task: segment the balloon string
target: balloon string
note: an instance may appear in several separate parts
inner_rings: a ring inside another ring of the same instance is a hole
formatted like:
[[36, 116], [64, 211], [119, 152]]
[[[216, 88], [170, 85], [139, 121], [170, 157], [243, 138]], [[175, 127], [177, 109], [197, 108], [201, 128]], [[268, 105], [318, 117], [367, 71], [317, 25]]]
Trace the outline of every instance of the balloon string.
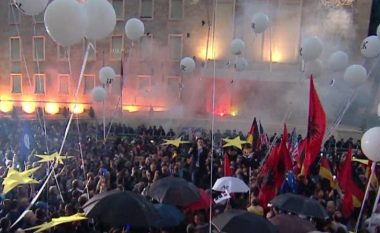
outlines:
[[[58, 161], [54, 161], [51, 165], [51, 170], [40, 189], [29, 205], [15, 222], [12, 224], [11, 228], [15, 226], [26, 214], [38, 199], [44, 189], [48, 183], [52, 175], [55, 173], [54, 169], [55, 163]], [[89, 53], [90, 45], [87, 45], [86, 53], [85, 53], [80, 75], [77, 86], [76, 91], [74, 96], [75, 100], [74, 108], [75, 110], [77, 98], [79, 91], [81, 82], [83, 78], [84, 71], [87, 63]], [[74, 113], [70, 113], [70, 118], [66, 127], [62, 143], [59, 151], [59, 155], [61, 155], [64, 146], [68, 133], [72, 120]]]
[[328, 131], [329, 132], [325, 135], [324, 142], [330, 138], [336, 130], [340, 124], [343, 119], [345, 114], [351, 105], [352, 103], [355, 99], [358, 93], [358, 89], [356, 89], [350, 96], [347, 100], [347, 101], [342, 110], [338, 115], [336, 119], [333, 124]]
[[[114, 122], [115, 122], [114, 119], [116, 115], [116, 112], [120, 104], [121, 110], [123, 113], [122, 99], [123, 97], [121, 92], [120, 95], [118, 99], [118, 101], [112, 114], [110, 121], [110, 125], [109, 127], [105, 138], [104, 141], [106, 141], [110, 133]], [[134, 48], [134, 43], [132, 40], [132, 45], [129, 53], [128, 54], [126, 64], [126, 69], [123, 68], [123, 77], [119, 77], [124, 80], [119, 84], [125, 83], [126, 72], [128, 72], [128, 70], [130, 63], [130, 59], [132, 59], [132, 55]], [[123, 66], [124, 66], [124, 62], [120, 65]]]
[[365, 193], [364, 198], [362, 202], [360, 210], [355, 227], [355, 233], [359, 231], [358, 230], [360, 224], [361, 218], [364, 208], [364, 204], [366, 201], [368, 197], [371, 181], [375, 172], [376, 163], [374, 162], [373, 161], [371, 168], [371, 174], [370, 176], [367, 184]]
[[[210, 170], [210, 190], [212, 190], [213, 180], [213, 169], [214, 147], [214, 143], [215, 143], [214, 139], [215, 117], [215, 107], [216, 85], [216, 68], [215, 47], [215, 40], [216, 20], [216, 16], [217, 0], [214, 0], [213, 17], [213, 21], [212, 28], [213, 26], [212, 41], [212, 46], [213, 68], [213, 79], [212, 100], [212, 113], [211, 134], [211, 149]], [[212, 206], [213, 202], [212, 197], [209, 201], [210, 206], [209, 209], [209, 233], [213, 232], [212, 231]], [[206, 63], [207, 65], [207, 61], [206, 59]]]
[[[327, 135], [326, 133], [325, 139], [324, 141], [328, 140], [336, 130], [339, 126], [345, 114], [357, 96], [358, 94], [358, 89], [357, 87], [353, 93], [352, 93], [350, 97], [347, 101], [345, 106], [342, 111], [337, 117], [333, 125], [330, 129], [328, 133]], [[378, 62], [380, 57], [379, 55], [373, 63], [368, 73], [368, 80], [370, 80], [372, 72], [373, 72], [374, 68]]]
[[[78, 82], [75, 93], [74, 97], [75, 101], [73, 108], [75, 110], [77, 106], [77, 99], [81, 84], [81, 83], [83, 79], [84, 73], [86, 66], [90, 49], [91, 48], [91, 44], [90, 42], [87, 46], [86, 53], [85, 51], [84, 59], [82, 65]], [[65, 131], [61, 146], [60, 151], [59, 149], [59, 154], [61, 154], [69, 131], [69, 129], [71, 125], [74, 113], [75, 112], [73, 111], [70, 115], [70, 117], [66, 128]]]
[[[78, 143], [80, 155], [81, 159], [82, 167], [84, 178], [84, 180], [87, 180], [87, 174], [85, 166], [83, 152], [81, 142], [81, 135], [79, 123], [79, 119], [78, 114], [76, 118], [76, 123], [78, 135]], [[89, 193], [88, 182], [85, 187], [87, 191], [87, 198], [90, 199]]]
[[[54, 172], [50, 172], [45, 181], [38, 192], [37, 193], [35, 197], [34, 197], [29, 205], [19, 217], [11, 226], [10, 229], [11, 229], [21, 220], [22, 220], [27, 213], [35, 203], [38, 199], [50, 179], [50, 178], [53, 173]], [[53, 171], [54, 169], [54, 163], [52, 163], [51, 168]]]

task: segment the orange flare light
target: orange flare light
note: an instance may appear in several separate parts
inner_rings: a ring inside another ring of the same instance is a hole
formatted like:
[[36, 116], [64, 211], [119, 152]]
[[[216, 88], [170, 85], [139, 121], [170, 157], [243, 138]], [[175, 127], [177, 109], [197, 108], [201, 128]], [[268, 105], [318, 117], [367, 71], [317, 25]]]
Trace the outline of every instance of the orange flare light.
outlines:
[[22, 110], [26, 113], [30, 114], [34, 112], [35, 110], [35, 108], [36, 106], [34, 102], [22, 102]]
[[80, 114], [84, 112], [84, 105], [82, 104], [71, 104], [70, 107], [70, 112], [74, 113], [75, 114]]
[[11, 110], [12, 112], [13, 106], [12, 102], [5, 101], [1, 101], [0, 104], [0, 111], [6, 113], [10, 112]]
[[46, 103], [45, 107], [45, 111], [49, 114], [53, 115], [59, 113], [59, 105], [56, 103]]
[[139, 111], [139, 110], [138, 106], [132, 105], [126, 105], [128, 106], [124, 106], [123, 109], [128, 112], [135, 112]]

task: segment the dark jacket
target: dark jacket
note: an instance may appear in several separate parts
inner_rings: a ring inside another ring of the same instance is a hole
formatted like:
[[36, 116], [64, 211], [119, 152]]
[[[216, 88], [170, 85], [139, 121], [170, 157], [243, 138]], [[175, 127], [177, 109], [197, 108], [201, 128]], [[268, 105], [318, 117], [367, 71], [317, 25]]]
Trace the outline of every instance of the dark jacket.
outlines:
[[[194, 169], [198, 168], [201, 170], [205, 170], [206, 166], [206, 161], [208, 154], [208, 150], [204, 146], [201, 152], [199, 151], [197, 146], [193, 146], [189, 154], [191, 157], [190, 171], [194, 171]], [[197, 163], [199, 159], [199, 166], [197, 166]]]

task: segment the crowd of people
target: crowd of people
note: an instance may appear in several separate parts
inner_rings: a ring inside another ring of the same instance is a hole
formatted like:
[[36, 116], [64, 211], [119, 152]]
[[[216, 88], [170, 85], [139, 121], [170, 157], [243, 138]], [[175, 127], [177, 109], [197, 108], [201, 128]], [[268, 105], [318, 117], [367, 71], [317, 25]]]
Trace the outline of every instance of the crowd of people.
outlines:
[[[250, 188], [250, 192], [233, 196], [226, 205], [214, 205], [212, 216], [231, 208], [244, 209], [265, 218], [270, 218], [279, 213], [277, 209], [261, 205], [258, 197], [263, 180], [259, 171], [271, 145], [280, 141], [280, 135], [271, 135], [266, 145], [262, 145], [253, 153], [245, 148], [241, 150], [233, 147], [223, 148], [223, 139], [239, 136], [243, 139], [247, 136], [242, 132], [232, 131], [221, 132], [217, 131], [212, 135], [210, 131], [201, 129], [165, 130], [160, 126], [139, 126], [135, 128], [122, 124], [113, 124], [104, 141], [103, 126], [92, 120], [81, 120], [72, 124], [62, 151], [62, 155], [74, 156], [55, 168], [55, 177], [50, 179], [46, 189], [21, 221], [10, 230], [10, 227], [28, 206], [47, 175], [49, 169], [46, 165], [33, 175], [41, 183], [36, 185], [21, 185], [1, 197], [0, 214], [0, 232], [14, 232], [44, 223], [52, 218], [83, 212], [82, 207], [89, 198], [99, 193], [116, 189], [127, 190], [146, 195], [150, 185], [161, 178], [171, 176], [181, 177], [210, 192], [211, 183], [224, 176], [223, 163], [223, 155], [228, 152], [232, 175], [243, 180]], [[28, 121], [1, 119], [0, 124], [0, 175], [2, 180], [6, 177], [8, 168], [13, 168], [21, 171], [25, 169], [38, 166], [38, 158], [35, 154], [49, 154], [59, 151], [67, 122], [55, 120], [39, 121]], [[325, 206], [330, 218], [326, 221], [314, 221], [317, 229], [324, 232], [347, 232], [355, 226], [359, 209], [348, 219], [343, 218], [342, 213], [341, 192], [333, 188], [319, 176], [317, 171], [313, 171], [310, 179], [297, 177], [297, 193], [317, 200]], [[150, 229], [150, 232], [208, 232], [209, 214], [208, 209], [192, 212], [186, 212], [186, 219], [182, 225], [173, 229]], [[352, 139], [336, 141], [332, 136], [324, 145], [321, 151], [328, 157], [333, 171], [336, 170], [343, 158], [342, 154], [351, 146], [360, 151], [360, 144]], [[122, 229], [102, 225], [96, 222], [90, 220], [64, 224], [49, 230], [51, 232], [74, 232], [78, 233], [97, 232], [122, 232]], [[172, 139], [180, 136], [191, 143], [181, 144], [178, 148], [171, 145], [161, 145], [164, 139]], [[367, 218], [374, 199], [373, 194], [377, 187], [372, 185], [369, 200], [366, 204], [363, 221]], [[356, 164], [355, 169], [364, 185], [367, 179], [361, 166]], [[367, 232], [363, 223], [361, 232]], [[297, 141], [302, 139], [302, 135], [297, 135]], [[30, 133], [26, 142], [25, 133]], [[370, 232], [380, 232], [375, 228]]]

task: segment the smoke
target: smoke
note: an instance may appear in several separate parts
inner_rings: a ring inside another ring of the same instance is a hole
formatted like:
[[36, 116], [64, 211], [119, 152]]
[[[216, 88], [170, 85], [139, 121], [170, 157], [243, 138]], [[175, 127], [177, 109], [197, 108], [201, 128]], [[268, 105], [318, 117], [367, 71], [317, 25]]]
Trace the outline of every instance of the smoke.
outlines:
[[[309, 82], [301, 70], [301, 61], [298, 54], [299, 45], [302, 39], [308, 36], [317, 36], [323, 41], [324, 49], [320, 58], [324, 66], [322, 75], [315, 80], [316, 86], [327, 115], [329, 124], [333, 123], [353, 92], [343, 81], [343, 72], [332, 73], [327, 70], [327, 60], [331, 53], [341, 50], [349, 55], [350, 63], [363, 64], [358, 47], [361, 40], [357, 34], [357, 26], [354, 22], [352, 9], [341, 8], [327, 9], [322, 6], [319, 1], [278, 1], [244, 0], [236, 2], [233, 28], [216, 28], [215, 47], [227, 50], [218, 54], [222, 57], [217, 59], [215, 87], [213, 81], [213, 61], [204, 62], [203, 57], [196, 53], [201, 45], [205, 45], [208, 36], [211, 45], [212, 33], [208, 35], [207, 19], [213, 10], [208, 1], [198, 1], [194, 0], [186, 4], [188, 12], [203, 9], [204, 13], [199, 13], [188, 19], [189, 23], [184, 23], [186, 32], [182, 30], [184, 47], [183, 56], [195, 56], [197, 65], [196, 71], [190, 75], [181, 75], [178, 62], [173, 62], [170, 58], [171, 50], [167, 44], [161, 42], [167, 39], [153, 36], [151, 59], [142, 63], [140, 56], [138, 48], [132, 59], [129, 74], [137, 79], [128, 80], [127, 103], [144, 106], [164, 106], [166, 111], [149, 114], [148, 108], [138, 113], [128, 114], [130, 122], [162, 124], [165, 129], [187, 127], [203, 127], [210, 130], [213, 114], [216, 120], [214, 127], [244, 130], [248, 129], [254, 116], [260, 119], [268, 131], [280, 131], [283, 120], [293, 127], [306, 128], [307, 123]], [[229, 55], [229, 44], [233, 38], [240, 38], [245, 41], [246, 49], [243, 54], [249, 62], [249, 68], [244, 72], [236, 72], [230, 64], [237, 58]], [[363, 121], [356, 116], [368, 102], [370, 84], [360, 88], [357, 100], [352, 105], [343, 121], [358, 128]], [[259, 12], [267, 13], [270, 17], [271, 27], [262, 35], [255, 35], [250, 27], [252, 15]], [[148, 87], [139, 84], [141, 74], [152, 76]], [[228, 8], [225, 4], [219, 8], [228, 19]], [[175, 33], [169, 28], [163, 27], [162, 32]], [[217, 27], [228, 24], [223, 21], [215, 23]], [[272, 59], [274, 63], [270, 65], [270, 50], [272, 50]]]

